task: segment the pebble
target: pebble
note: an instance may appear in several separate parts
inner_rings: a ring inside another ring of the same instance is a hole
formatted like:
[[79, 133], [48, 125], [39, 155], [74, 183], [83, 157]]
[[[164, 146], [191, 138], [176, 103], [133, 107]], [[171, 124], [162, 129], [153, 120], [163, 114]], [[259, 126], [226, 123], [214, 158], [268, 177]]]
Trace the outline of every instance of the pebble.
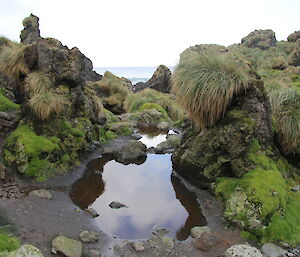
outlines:
[[82, 231], [79, 235], [80, 240], [85, 243], [93, 243], [98, 241], [99, 240], [99, 236], [97, 232], [93, 231], [89, 231], [86, 230]]
[[145, 249], [144, 244], [143, 242], [135, 242], [134, 241], [133, 246], [135, 250], [135, 251], [139, 252], [144, 250]]

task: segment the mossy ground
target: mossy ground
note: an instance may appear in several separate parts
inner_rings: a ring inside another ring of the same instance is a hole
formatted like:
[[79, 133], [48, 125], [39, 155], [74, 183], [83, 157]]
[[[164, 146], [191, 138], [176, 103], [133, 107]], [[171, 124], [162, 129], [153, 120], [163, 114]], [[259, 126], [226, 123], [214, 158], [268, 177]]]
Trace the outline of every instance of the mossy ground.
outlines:
[[9, 252], [17, 249], [20, 245], [20, 244], [19, 240], [14, 237], [14, 235], [16, 231], [15, 227], [11, 224], [10, 223], [7, 217], [3, 211], [1, 209], [0, 211], [0, 252]]
[[[283, 241], [293, 245], [300, 243], [300, 204], [298, 193], [291, 193], [288, 181], [284, 178], [282, 173], [283, 167], [289, 167], [282, 165], [283, 161], [278, 165], [262, 150], [257, 140], [254, 140], [249, 148], [248, 157], [253, 163], [253, 169], [243, 175], [241, 179], [231, 178], [222, 178], [218, 179], [215, 193], [224, 199], [226, 208], [225, 215], [230, 221], [239, 222], [243, 228], [247, 230], [247, 236], [255, 237], [262, 242], [270, 241], [275, 242]], [[235, 206], [231, 205], [233, 197], [237, 197], [239, 191], [247, 199], [239, 198], [243, 199], [243, 203], [237, 203]], [[251, 220], [254, 216], [259, 219], [260, 225], [255, 227], [251, 225]]]
[[0, 92], [0, 110], [1, 112], [6, 111], [19, 110], [20, 106], [17, 104], [16, 104], [6, 97]]

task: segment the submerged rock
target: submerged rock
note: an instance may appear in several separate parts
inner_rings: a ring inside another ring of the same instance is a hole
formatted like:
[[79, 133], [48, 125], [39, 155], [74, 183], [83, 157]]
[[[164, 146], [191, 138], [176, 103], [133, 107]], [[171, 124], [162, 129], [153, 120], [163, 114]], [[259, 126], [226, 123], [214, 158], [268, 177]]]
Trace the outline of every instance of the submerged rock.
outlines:
[[67, 257], [81, 257], [82, 253], [82, 243], [79, 241], [65, 237], [66, 236], [57, 236], [52, 242], [52, 253], [57, 253], [59, 252], [63, 254]]
[[35, 196], [40, 198], [49, 199], [49, 200], [53, 198], [53, 196], [51, 192], [45, 189], [40, 189], [38, 190], [34, 190], [32, 191], [27, 195], [31, 196]]
[[240, 244], [242, 245], [235, 245], [226, 250], [225, 255], [225, 257], [235, 257], [239, 256], [246, 257], [263, 257], [263, 256], [260, 251], [256, 248], [245, 244]]
[[280, 257], [286, 254], [287, 252], [287, 251], [278, 246], [271, 243], [266, 243], [262, 246], [261, 250], [265, 257]]
[[92, 208], [87, 208], [89, 209], [85, 209], [85, 212], [89, 214], [92, 218], [95, 218], [99, 216], [99, 215], [96, 210], [95, 210]]
[[99, 239], [99, 235], [98, 233], [94, 231], [89, 231], [86, 230], [82, 231], [79, 235], [80, 240], [85, 243], [93, 243], [98, 241]]
[[203, 227], [195, 226], [197, 227], [193, 227], [190, 232], [192, 237], [195, 238], [199, 238], [205, 233], [210, 233], [211, 231], [211, 229], [207, 226], [201, 226]]
[[127, 208], [129, 207], [121, 203], [114, 201], [110, 203], [109, 206], [109, 207], [113, 209]]

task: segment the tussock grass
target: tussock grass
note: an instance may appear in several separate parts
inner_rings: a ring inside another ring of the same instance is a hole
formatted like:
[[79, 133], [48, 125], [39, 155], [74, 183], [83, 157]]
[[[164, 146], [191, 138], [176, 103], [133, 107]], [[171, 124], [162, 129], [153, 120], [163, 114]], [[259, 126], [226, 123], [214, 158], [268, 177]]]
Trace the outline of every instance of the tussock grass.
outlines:
[[11, 46], [13, 44], [12, 41], [5, 37], [1, 36], [0, 39], [0, 52], [3, 47]]
[[62, 95], [58, 94], [54, 92], [49, 91], [47, 92], [34, 94], [28, 101], [28, 104], [31, 109], [36, 116], [41, 120], [45, 120], [49, 119], [52, 113], [56, 113], [57, 114], [61, 113], [64, 109], [65, 105], [69, 104], [68, 103], [67, 99]]
[[127, 112], [133, 112], [139, 110], [141, 106], [142, 106], [146, 103], [154, 103], [158, 104], [166, 110], [169, 116], [173, 121], [180, 120], [186, 117], [187, 116], [185, 111], [181, 108], [181, 106], [177, 104], [174, 97], [170, 94], [162, 93], [152, 89], [145, 89], [143, 90], [138, 92], [134, 94], [129, 95], [126, 99], [125, 104], [125, 108]]
[[29, 74], [28, 74], [25, 79], [24, 82], [24, 86], [23, 84], [24, 91], [30, 93], [31, 95], [34, 94], [39, 93], [39, 94], [47, 92], [51, 88], [52, 84], [52, 82], [50, 76], [45, 74], [41, 72], [33, 72]]
[[182, 58], [175, 70], [172, 80], [172, 90], [176, 97], [177, 102], [186, 110], [198, 129], [201, 130], [207, 127], [213, 126], [224, 115], [234, 96], [245, 92], [249, 86], [250, 78], [249, 72], [249, 67], [243, 62], [230, 55], [211, 51], [202, 51], [186, 57]]
[[270, 101], [272, 109], [273, 114], [276, 121], [276, 126], [279, 142], [282, 148], [285, 153], [294, 153], [300, 151], [300, 95], [294, 89], [288, 88], [280, 88], [276, 90], [271, 90], [269, 93]]
[[21, 44], [14, 43], [7, 46], [3, 47], [0, 53], [0, 71], [1, 71], [8, 77], [14, 79], [18, 79], [20, 75], [25, 75], [29, 73], [29, 69], [25, 61], [24, 57], [26, 46], [22, 44]]

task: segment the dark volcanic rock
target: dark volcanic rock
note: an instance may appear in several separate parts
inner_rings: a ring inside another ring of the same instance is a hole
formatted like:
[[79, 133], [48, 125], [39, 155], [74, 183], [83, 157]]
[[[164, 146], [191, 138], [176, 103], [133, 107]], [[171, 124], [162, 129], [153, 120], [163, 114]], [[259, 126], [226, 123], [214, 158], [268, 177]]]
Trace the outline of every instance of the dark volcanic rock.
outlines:
[[231, 107], [231, 110], [226, 113], [222, 121], [210, 129], [208, 129], [198, 132], [190, 128], [185, 131], [182, 137], [181, 144], [174, 152], [172, 158], [174, 169], [184, 177], [193, 183], [204, 188], [208, 187], [209, 183], [215, 181], [217, 177], [240, 177], [251, 168], [251, 164], [246, 156], [250, 144], [256, 139], [264, 147], [272, 145], [273, 134], [271, 127], [271, 114], [268, 100], [263, 88], [262, 81], [256, 81], [250, 88], [245, 95], [241, 96], [235, 100]]
[[271, 30], [255, 30], [249, 34], [241, 40], [241, 44], [247, 47], [252, 48], [258, 47], [259, 48], [263, 50], [267, 49], [272, 46], [276, 46], [276, 40], [275, 33]]
[[30, 16], [25, 18], [22, 23], [24, 27], [24, 28], [21, 32], [20, 39], [21, 37], [21, 42], [25, 44], [30, 44], [37, 41], [37, 40], [41, 38], [40, 36], [39, 23], [39, 18], [36, 16], [32, 14]]
[[145, 83], [141, 82], [137, 83], [135, 87], [135, 92], [140, 91], [146, 88], [150, 88], [159, 91], [159, 92], [168, 93], [170, 92], [170, 86], [171, 80], [170, 82], [171, 76], [171, 71], [166, 66], [162, 65], [160, 65], [154, 73], [150, 80], [149, 80]]
[[299, 38], [300, 40], [300, 30], [296, 31], [295, 32], [290, 34], [287, 38], [288, 41], [291, 42], [296, 42]]
[[5, 133], [10, 131], [15, 128], [18, 122], [17, 115], [18, 112], [16, 111], [12, 111], [8, 112], [0, 112], [0, 133]]

